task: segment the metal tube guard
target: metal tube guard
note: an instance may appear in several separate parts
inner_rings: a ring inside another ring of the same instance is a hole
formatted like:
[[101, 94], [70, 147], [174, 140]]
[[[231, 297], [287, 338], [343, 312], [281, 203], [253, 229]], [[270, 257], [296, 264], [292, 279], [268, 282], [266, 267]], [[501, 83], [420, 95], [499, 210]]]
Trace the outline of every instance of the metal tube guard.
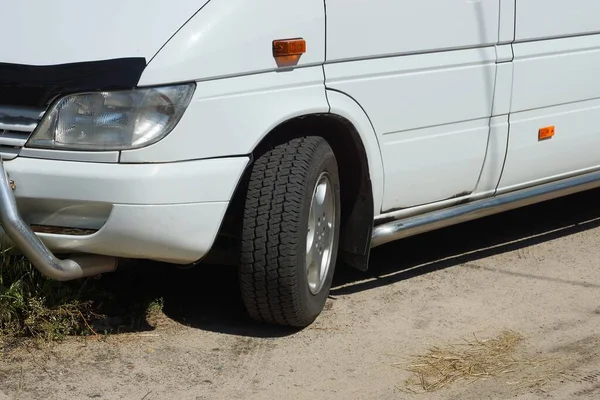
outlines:
[[117, 268], [117, 258], [107, 256], [84, 254], [74, 256], [69, 259], [58, 259], [45, 245], [21, 217], [18, 210], [9, 179], [6, 172], [2, 158], [0, 156], [0, 223], [6, 234], [14, 244], [29, 260], [36, 269], [48, 278], [60, 281], [66, 281], [113, 271]]

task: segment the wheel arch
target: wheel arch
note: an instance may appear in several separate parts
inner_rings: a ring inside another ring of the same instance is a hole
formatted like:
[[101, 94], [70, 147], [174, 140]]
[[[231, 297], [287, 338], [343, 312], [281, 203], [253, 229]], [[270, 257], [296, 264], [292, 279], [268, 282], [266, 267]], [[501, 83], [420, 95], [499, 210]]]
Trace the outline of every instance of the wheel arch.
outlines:
[[373, 186], [371, 179], [370, 167], [365, 147], [360, 135], [356, 128], [349, 120], [342, 116], [330, 113], [322, 114], [310, 114], [288, 120], [278, 126], [263, 139], [255, 149], [253, 156], [260, 154], [273, 146], [296, 137], [314, 135], [323, 137], [333, 149], [339, 168], [342, 205], [341, 227], [339, 247], [339, 259], [361, 270], [367, 270], [374, 216]]
[[[211, 250], [219, 261], [231, 257], [231, 252], [226, 250], [237, 244], [243, 214], [245, 194], [254, 159], [272, 147], [300, 136], [318, 135], [324, 137], [333, 149], [339, 164], [342, 195], [342, 223], [339, 247], [340, 251], [339, 259], [361, 270], [367, 270], [370, 250], [374, 217], [380, 213], [383, 194], [383, 165], [376, 135], [364, 110], [350, 97], [340, 92], [327, 90], [327, 96], [330, 107], [330, 112], [313, 110], [303, 113], [299, 111], [273, 125], [256, 143], [250, 154], [251, 159], [234, 193], [224, 219], [215, 248]], [[226, 261], [235, 264], [235, 258]]]
[[[380, 204], [375, 205], [374, 200], [382, 197], [374, 192], [380, 189], [373, 182], [373, 169], [377, 173], [377, 165], [373, 168], [372, 156], [368, 156], [368, 146], [354, 123], [344, 116], [336, 113], [314, 113], [293, 117], [279, 124], [261, 139], [251, 154], [252, 160], [277, 145], [297, 137], [313, 135], [324, 137], [333, 149], [339, 166], [342, 203], [342, 217], [339, 247], [339, 259], [356, 268], [365, 271], [368, 267], [374, 216], [377, 208]], [[244, 197], [251, 169], [251, 161], [240, 182], [231, 202], [223, 228], [229, 232], [231, 236], [236, 236], [234, 232], [239, 232], [239, 224], [244, 206]]]

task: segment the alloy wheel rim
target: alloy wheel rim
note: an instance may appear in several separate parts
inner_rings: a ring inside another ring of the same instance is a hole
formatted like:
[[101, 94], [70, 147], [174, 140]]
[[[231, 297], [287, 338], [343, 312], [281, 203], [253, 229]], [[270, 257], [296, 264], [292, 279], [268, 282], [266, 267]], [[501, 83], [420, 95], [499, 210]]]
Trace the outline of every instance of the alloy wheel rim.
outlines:
[[329, 270], [333, 251], [336, 208], [332, 184], [328, 173], [324, 172], [320, 175], [314, 188], [309, 213], [306, 248], [306, 266], [307, 280], [310, 292], [314, 295], [318, 294], [324, 286]]

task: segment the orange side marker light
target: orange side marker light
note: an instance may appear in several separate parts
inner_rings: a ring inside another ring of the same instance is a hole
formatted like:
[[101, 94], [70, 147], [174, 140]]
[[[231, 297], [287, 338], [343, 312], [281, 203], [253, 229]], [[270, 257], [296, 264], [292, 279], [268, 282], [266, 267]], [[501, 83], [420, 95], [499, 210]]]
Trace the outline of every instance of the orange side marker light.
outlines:
[[555, 133], [555, 126], [547, 126], [549, 127], [540, 128], [538, 134], [538, 140], [540, 141], [549, 139], [553, 137]]
[[279, 67], [292, 66], [297, 64], [302, 54], [306, 53], [306, 41], [300, 37], [295, 39], [286, 39], [273, 41], [273, 55]]

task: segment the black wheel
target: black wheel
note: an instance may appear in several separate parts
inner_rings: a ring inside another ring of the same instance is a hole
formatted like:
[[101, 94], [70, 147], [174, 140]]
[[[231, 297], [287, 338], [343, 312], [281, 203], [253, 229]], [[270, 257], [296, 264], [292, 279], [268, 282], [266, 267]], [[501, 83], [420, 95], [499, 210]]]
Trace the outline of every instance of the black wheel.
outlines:
[[258, 321], [289, 326], [304, 327], [312, 323], [322, 311], [330, 289], [336, 263], [339, 235], [340, 207], [340, 190], [337, 163], [333, 152], [326, 140], [320, 137], [311, 136], [299, 138], [277, 146], [256, 159], [252, 168], [245, 204], [239, 277], [243, 300], [250, 316]]

